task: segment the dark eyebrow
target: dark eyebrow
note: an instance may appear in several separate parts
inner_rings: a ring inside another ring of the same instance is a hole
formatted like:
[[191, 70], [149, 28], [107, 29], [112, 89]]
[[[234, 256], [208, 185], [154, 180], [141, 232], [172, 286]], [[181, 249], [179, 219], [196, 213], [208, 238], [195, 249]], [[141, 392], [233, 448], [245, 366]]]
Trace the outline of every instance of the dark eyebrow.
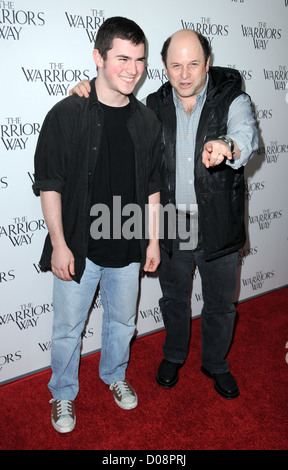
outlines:
[[[116, 56], [116, 57], [128, 59], [131, 59], [131, 57], [124, 55], [119, 54], [119, 55]], [[146, 59], [146, 57], [144, 56], [142, 57], [140, 57], [135, 60], [140, 60], [142, 61]]]

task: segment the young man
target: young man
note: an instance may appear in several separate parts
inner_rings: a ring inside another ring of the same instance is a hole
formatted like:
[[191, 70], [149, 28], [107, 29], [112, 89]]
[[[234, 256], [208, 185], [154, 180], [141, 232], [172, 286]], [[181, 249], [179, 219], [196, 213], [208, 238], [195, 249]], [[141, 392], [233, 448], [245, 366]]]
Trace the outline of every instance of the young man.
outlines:
[[[166, 237], [161, 244], [161, 263], [159, 269], [159, 278], [163, 295], [160, 302], [166, 333], [163, 349], [164, 358], [159, 367], [156, 379], [159, 385], [166, 388], [172, 388], [178, 381], [178, 370], [183, 366], [189, 350], [191, 311], [191, 275], [196, 263], [201, 277], [204, 306], [201, 315], [202, 353], [202, 372], [212, 380], [216, 391], [224, 398], [231, 399], [238, 397], [239, 391], [237, 383], [230, 371], [226, 356], [230, 346], [234, 325], [235, 313], [234, 296], [237, 277], [238, 250], [245, 242], [244, 207], [244, 167], [257, 149], [258, 143], [257, 130], [249, 96], [241, 91], [241, 78], [238, 71], [221, 67], [210, 67], [211, 50], [206, 38], [191, 30], [180, 30], [165, 41], [161, 52], [163, 62], [169, 81], [147, 97], [146, 104], [157, 113], [163, 128], [163, 186], [161, 194], [161, 203], [164, 207], [168, 204], [175, 204], [177, 209], [186, 205], [186, 233], [192, 233], [190, 223], [195, 222], [190, 213], [191, 206], [198, 205], [198, 244], [192, 249], [181, 248], [185, 244], [179, 235], [183, 218], [179, 212], [175, 241]], [[88, 82], [71, 90], [88, 97]]]
[[[160, 162], [160, 125], [154, 113], [138, 101], [132, 93], [144, 70], [145, 52], [145, 36], [139, 26], [132, 21], [121, 17], [113, 17], [105, 21], [98, 31], [93, 54], [98, 73], [91, 83], [92, 91], [88, 100], [74, 96], [64, 99], [52, 108], [44, 121], [35, 153], [35, 182], [33, 189], [36, 195], [40, 194], [43, 212], [49, 232], [44, 247], [40, 263], [42, 270], [52, 270], [54, 275], [53, 298], [54, 313], [51, 358], [52, 375], [49, 385], [52, 396], [52, 424], [57, 431], [63, 433], [73, 431], [76, 422], [74, 402], [79, 390], [78, 373], [80, 354], [81, 336], [96, 289], [99, 283], [103, 310], [102, 342], [99, 372], [101, 379], [110, 387], [117, 405], [127, 410], [137, 407], [137, 394], [125, 377], [130, 352], [130, 342], [135, 330], [135, 319], [140, 266], [146, 271], [155, 271], [160, 261], [160, 252], [158, 240], [153, 228], [147, 241], [145, 223], [138, 237], [130, 237], [111, 226], [110, 234], [100, 232], [99, 215], [101, 207], [108, 209], [108, 220], [101, 220], [109, 227], [111, 222], [120, 217], [127, 204], [134, 204], [141, 209], [144, 221], [145, 206], [153, 207], [159, 203], [159, 192], [161, 183], [158, 170]], [[119, 211], [114, 205], [115, 198], [122, 203]], [[122, 226], [128, 218], [123, 216], [121, 220]]]

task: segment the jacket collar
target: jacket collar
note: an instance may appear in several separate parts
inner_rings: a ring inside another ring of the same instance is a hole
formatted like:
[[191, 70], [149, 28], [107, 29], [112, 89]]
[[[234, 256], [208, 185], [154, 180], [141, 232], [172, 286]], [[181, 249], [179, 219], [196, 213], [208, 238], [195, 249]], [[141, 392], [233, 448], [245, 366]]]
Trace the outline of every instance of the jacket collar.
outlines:
[[241, 77], [240, 73], [235, 69], [222, 67], [218, 67], [214, 66], [215, 67], [210, 67], [209, 72], [209, 81], [207, 93], [207, 100], [213, 100], [220, 96], [225, 87], [226, 93], [230, 91], [234, 87], [241, 89], [241, 83], [242, 85]]

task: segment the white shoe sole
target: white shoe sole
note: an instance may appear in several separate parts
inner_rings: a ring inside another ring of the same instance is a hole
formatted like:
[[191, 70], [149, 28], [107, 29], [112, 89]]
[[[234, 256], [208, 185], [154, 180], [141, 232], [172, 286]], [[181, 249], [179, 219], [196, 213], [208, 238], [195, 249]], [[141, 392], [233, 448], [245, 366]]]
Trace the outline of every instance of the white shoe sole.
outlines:
[[125, 410], [129, 410], [133, 409], [137, 407], [138, 403], [137, 394], [133, 403], [124, 404], [116, 399], [116, 397], [114, 397], [114, 399], [116, 403], [120, 408]]
[[73, 423], [69, 426], [61, 426], [57, 425], [53, 419], [53, 418], [51, 419], [54, 429], [60, 433], [68, 433], [73, 431], [75, 427], [76, 423], [76, 417]]

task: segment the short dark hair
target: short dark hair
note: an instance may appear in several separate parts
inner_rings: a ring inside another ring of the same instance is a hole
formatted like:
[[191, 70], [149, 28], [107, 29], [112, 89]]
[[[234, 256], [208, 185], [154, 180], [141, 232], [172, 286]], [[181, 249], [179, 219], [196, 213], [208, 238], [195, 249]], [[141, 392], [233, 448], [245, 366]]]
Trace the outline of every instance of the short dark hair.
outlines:
[[[208, 59], [211, 54], [211, 47], [209, 42], [207, 38], [200, 33], [196, 31], [194, 31], [194, 32], [198, 38], [202, 47], [204, 54], [205, 62], [205, 66], [206, 64]], [[173, 36], [169, 36], [171, 37], [167, 38], [163, 45], [161, 52], [162, 61], [164, 62], [165, 66], [167, 66], [167, 54], [170, 43]]]
[[118, 38], [128, 40], [134, 44], [138, 45], [143, 43], [146, 50], [146, 38], [141, 28], [133, 21], [129, 19], [122, 17], [111, 17], [104, 21], [104, 22], [98, 30], [94, 46], [95, 49], [98, 49], [101, 56], [105, 61], [107, 57], [107, 53], [113, 46], [113, 39]]

